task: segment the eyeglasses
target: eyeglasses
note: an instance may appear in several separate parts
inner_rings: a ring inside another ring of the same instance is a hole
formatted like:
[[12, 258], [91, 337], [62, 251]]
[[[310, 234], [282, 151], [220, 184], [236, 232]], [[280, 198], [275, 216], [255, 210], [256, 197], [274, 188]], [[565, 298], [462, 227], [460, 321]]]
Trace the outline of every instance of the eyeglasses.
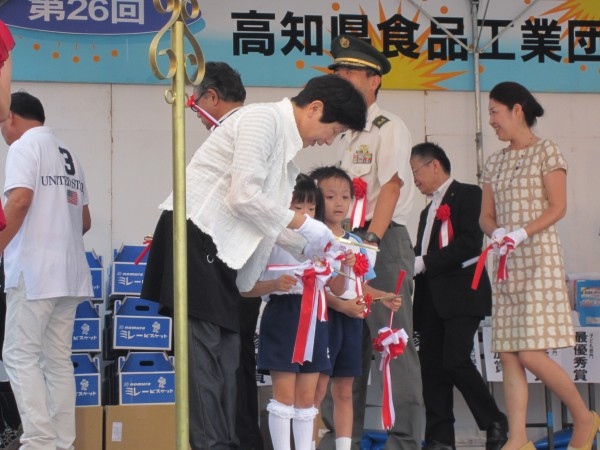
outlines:
[[423, 168], [428, 165], [432, 162], [433, 162], [433, 159], [431, 159], [420, 166], [416, 169], [412, 171], [413, 175], [415, 175]]
[[188, 98], [186, 105], [188, 107], [194, 112], [201, 115], [206, 119], [214, 126], [219, 126], [220, 122], [205, 110], [198, 105], [197, 103], [202, 96], [197, 97], [199, 98], [195, 98], [191, 94]]

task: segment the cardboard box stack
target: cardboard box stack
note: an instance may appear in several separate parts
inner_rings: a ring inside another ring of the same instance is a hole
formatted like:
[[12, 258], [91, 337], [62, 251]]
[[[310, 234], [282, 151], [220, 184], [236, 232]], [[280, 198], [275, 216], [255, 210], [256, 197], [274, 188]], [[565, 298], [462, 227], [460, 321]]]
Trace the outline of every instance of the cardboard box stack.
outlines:
[[106, 396], [104, 438], [105, 450], [158, 448], [166, 450], [175, 449], [175, 384], [174, 361], [172, 355], [172, 318], [160, 315], [158, 303], [140, 297], [147, 256], [142, 256], [146, 247], [125, 245], [114, 252], [110, 270], [104, 332], [105, 340], [104, 348]]
[[85, 252], [90, 269], [94, 291], [93, 297], [79, 304], [76, 313], [72, 341], [72, 360], [74, 368], [76, 383], [76, 407], [101, 406], [100, 355], [102, 348], [102, 328], [100, 310], [102, 306], [102, 296], [103, 276], [102, 259], [96, 255], [94, 251]]
[[93, 251], [88, 251], [86, 255], [91, 274], [93, 289], [93, 296], [79, 305], [76, 312], [72, 342], [72, 354], [71, 359], [73, 363], [76, 389], [76, 415], [77, 437], [75, 443], [76, 448], [83, 448], [91, 450], [103, 450], [103, 419], [101, 370], [102, 332], [101, 313], [104, 297], [104, 271], [101, 258]]
[[102, 258], [91, 252], [86, 253], [92, 276], [93, 297], [78, 306], [73, 335], [72, 355], [77, 393], [77, 408], [76, 412], [77, 436], [75, 447], [90, 450], [138, 449], [157, 448], [164, 450], [175, 450], [175, 386], [173, 357], [168, 355], [172, 349], [172, 319], [158, 314], [158, 303], [139, 298], [147, 257], [140, 258], [146, 247], [123, 245], [119, 250], [115, 250], [105, 279]]

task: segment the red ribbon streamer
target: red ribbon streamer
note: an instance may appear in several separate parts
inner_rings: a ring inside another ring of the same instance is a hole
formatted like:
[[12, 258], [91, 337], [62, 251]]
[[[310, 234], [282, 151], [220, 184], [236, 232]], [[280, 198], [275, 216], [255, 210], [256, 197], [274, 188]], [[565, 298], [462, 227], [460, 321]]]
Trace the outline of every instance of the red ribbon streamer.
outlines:
[[[501, 255], [498, 263], [497, 274], [497, 282], [505, 281], [508, 277], [507, 260], [509, 255], [514, 249], [514, 242], [510, 238], [505, 245], [507, 246], [507, 251], [505, 254]], [[479, 257], [472, 282], [471, 287], [472, 290], [477, 290], [486, 261], [488, 253], [492, 249], [494, 244], [492, 243], [485, 248]]]
[[477, 290], [483, 270], [485, 266], [486, 261], [489, 251], [493, 248], [493, 244], [490, 244], [484, 249], [479, 257], [472, 282], [471, 287], [472, 290]]
[[450, 219], [449, 219], [442, 222], [439, 234], [439, 248], [443, 248], [453, 241], [453, 230], [452, 223]]
[[145, 256], [149, 251], [152, 243], [152, 239], [146, 239], [142, 242], [146, 247], [140, 252], [139, 256], [135, 259], [134, 264], [137, 265], [142, 261]]
[[367, 183], [360, 178], [352, 178], [355, 200], [351, 214], [351, 229], [364, 227], [366, 220], [367, 198]]
[[302, 364], [306, 361], [312, 361], [314, 341], [314, 329], [316, 325], [317, 316], [322, 321], [327, 321], [327, 310], [324, 289], [324, 282], [318, 280], [319, 276], [328, 278], [331, 274], [331, 270], [328, 265], [323, 272], [319, 272], [313, 267], [305, 269], [301, 278], [303, 285], [300, 314], [292, 358], [292, 363], [297, 363]]
[[402, 269], [401, 271], [400, 269], [399, 275], [397, 281], [395, 294], [398, 295], [399, 295], [400, 291], [404, 278], [406, 274], [406, 270]]

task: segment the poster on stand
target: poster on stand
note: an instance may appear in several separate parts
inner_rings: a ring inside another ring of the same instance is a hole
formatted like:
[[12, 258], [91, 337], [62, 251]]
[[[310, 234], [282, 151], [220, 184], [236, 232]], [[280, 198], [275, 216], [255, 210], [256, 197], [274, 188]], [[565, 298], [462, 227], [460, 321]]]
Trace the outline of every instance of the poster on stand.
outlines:
[[[595, 341], [600, 339], [600, 327], [575, 327], [575, 346], [561, 349], [552, 349], [547, 351], [548, 355], [564, 369], [575, 383], [600, 383], [600, 354], [595, 354]], [[502, 366], [498, 352], [491, 351], [491, 327], [482, 327], [485, 373], [487, 382], [502, 382]], [[527, 379], [529, 383], [541, 382], [534, 375], [526, 371]]]

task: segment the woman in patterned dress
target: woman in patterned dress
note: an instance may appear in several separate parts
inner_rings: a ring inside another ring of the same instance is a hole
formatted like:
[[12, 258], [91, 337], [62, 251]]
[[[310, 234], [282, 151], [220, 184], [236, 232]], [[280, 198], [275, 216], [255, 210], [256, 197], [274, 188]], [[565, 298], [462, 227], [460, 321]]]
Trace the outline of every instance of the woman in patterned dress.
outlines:
[[489, 108], [489, 122], [500, 140], [508, 144], [505, 148], [492, 154], [486, 161], [483, 178], [483, 193], [480, 223], [482, 229], [492, 240], [498, 261], [504, 254], [508, 278], [496, 284], [492, 317], [493, 326], [492, 351], [499, 352], [503, 370], [503, 382], [509, 422], [509, 439], [503, 450], [535, 450], [526, 433], [526, 415], [528, 392], [525, 368], [534, 374], [566, 405], [572, 416], [574, 425], [569, 450], [589, 450], [600, 425], [600, 417], [588, 409], [567, 372], [547, 355], [546, 349], [574, 346], [574, 333], [569, 300], [567, 296], [561, 246], [555, 225], [566, 213], [566, 163], [557, 145], [550, 140], [538, 138], [531, 129], [543, 114], [543, 108], [526, 88], [515, 82], [504, 82], [495, 86], [490, 93]]

